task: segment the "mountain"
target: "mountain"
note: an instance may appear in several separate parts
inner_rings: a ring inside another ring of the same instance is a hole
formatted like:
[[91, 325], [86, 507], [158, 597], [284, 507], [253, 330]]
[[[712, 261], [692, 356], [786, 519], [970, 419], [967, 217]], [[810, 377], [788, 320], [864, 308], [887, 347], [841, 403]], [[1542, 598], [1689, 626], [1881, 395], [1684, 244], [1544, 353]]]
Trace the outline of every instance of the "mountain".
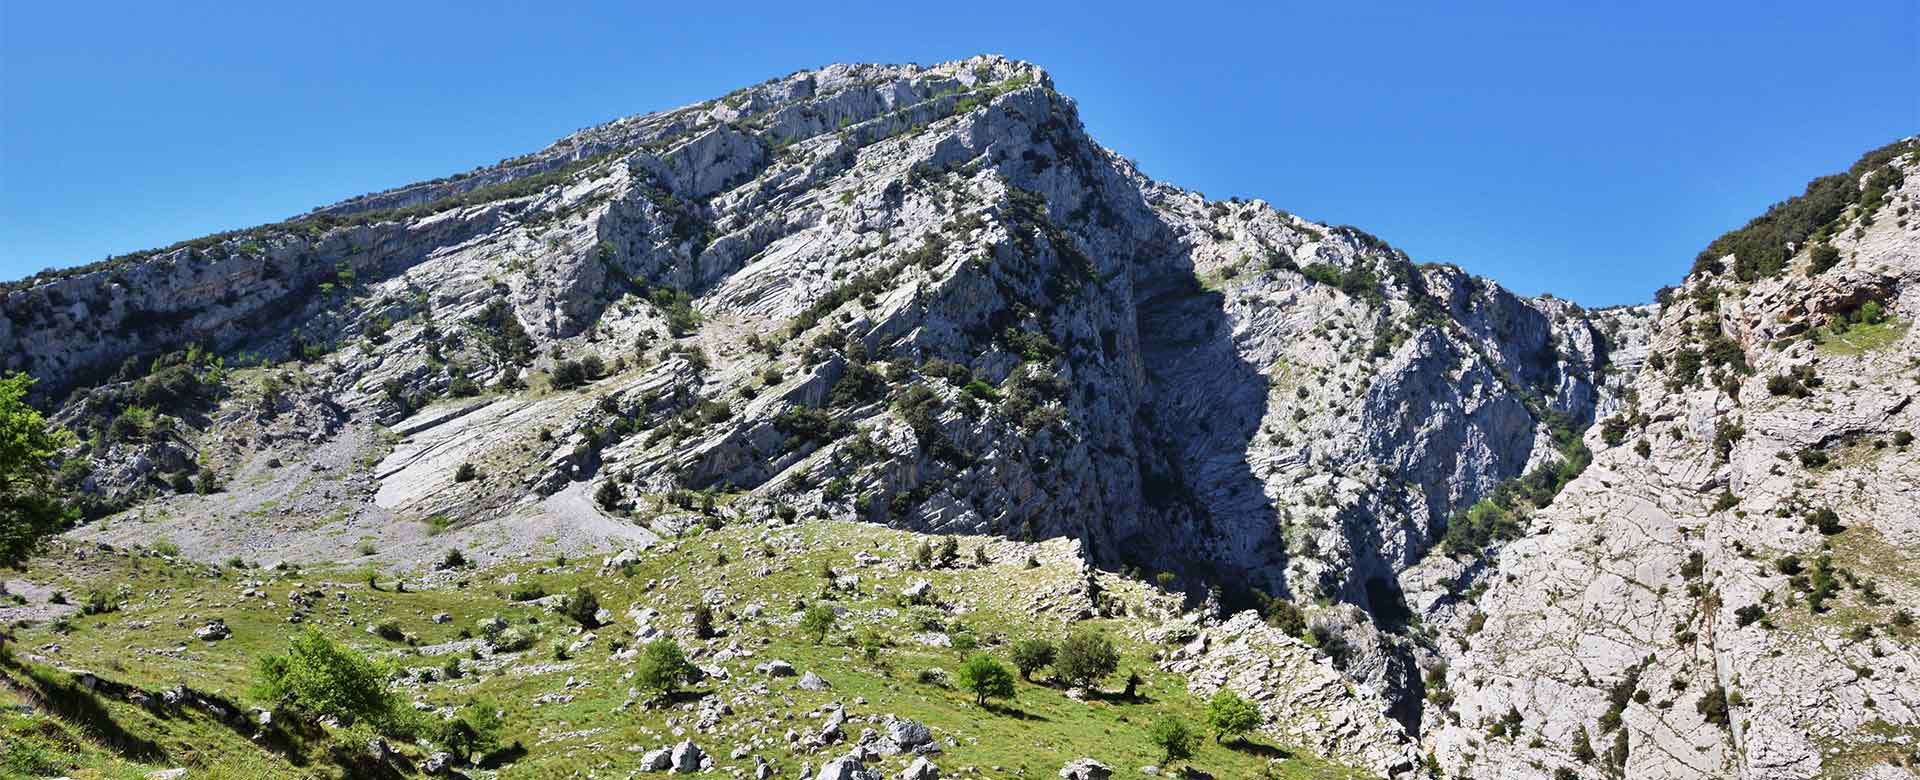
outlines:
[[[838, 65], [771, 80], [709, 102], [593, 126], [498, 166], [344, 201], [291, 219], [8, 284], [0, 326], [0, 368], [33, 374], [39, 401], [81, 438], [62, 466], [88, 517], [50, 557], [145, 550], [84, 578], [53, 563], [40, 570], [76, 589], [137, 575], [139, 560], [266, 565], [186, 589], [245, 575], [282, 591], [303, 572], [357, 572], [362, 565], [448, 599], [485, 576], [619, 588], [617, 557], [702, 581], [690, 598], [724, 609], [773, 594], [725, 574], [764, 545], [763, 588], [856, 539], [900, 553], [865, 576], [894, 590], [915, 570], [979, 601], [944, 606], [1020, 639], [1028, 604], [1119, 632], [1185, 697], [1236, 689], [1257, 703], [1265, 738], [1366, 774], [1495, 777], [1899, 776], [1917, 721], [1903, 543], [1918, 531], [1912, 449], [1917, 249], [1913, 139], [1887, 147], [1719, 240], [1657, 304], [1592, 311], [1553, 297], [1523, 298], [1452, 266], [1423, 264], [1357, 227], [1321, 225], [1258, 201], [1214, 200], [1151, 179], [1086, 135], [1073, 102], [1034, 64], [986, 56], [932, 66]], [[983, 560], [928, 568], [906, 559], [914, 538], [978, 542]], [[422, 607], [395, 593], [333, 617], [349, 626]], [[1109, 746], [1065, 740], [1030, 751], [1053, 764]], [[682, 633], [701, 660], [739, 660], [719, 639]], [[12, 617], [50, 620], [68, 611], [30, 598]], [[646, 608], [637, 600], [618, 631], [638, 642]], [[102, 662], [61, 643], [43, 663]], [[856, 614], [904, 633], [891, 607]], [[420, 707], [444, 706], [449, 692], [423, 686]], [[181, 610], [134, 592], [131, 607]]]

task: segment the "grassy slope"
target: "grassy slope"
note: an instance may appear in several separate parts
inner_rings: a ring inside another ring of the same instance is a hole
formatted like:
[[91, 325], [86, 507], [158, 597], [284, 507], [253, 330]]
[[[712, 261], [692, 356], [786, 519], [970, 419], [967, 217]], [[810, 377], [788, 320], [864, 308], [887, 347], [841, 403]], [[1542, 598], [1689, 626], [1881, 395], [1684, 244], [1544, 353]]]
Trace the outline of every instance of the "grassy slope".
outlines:
[[[819, 521], [783, 528], [736, 527], [695, 536], [644, 555], [629, 576], [600, 572], [599, 560], [529, 562], [435, 578], [397, 593], [390, 578], [375, 593], [358, 571], [221, 572], [218, 578], [158, 559], [93, 555], [85, 568], [49, 558], [27, 574], [36, 581], [57, 581], [76, 595], [100, 584], [124, 585], [126, 608], [114, 613], [73, 618], [67, 635], [43, 624], [19, 631], [21, 649], [58, 643], [57, 662], [158, 691], [183, 681], [244, 704], [254, 657], [283, 649], [289, 633], [287, 593], [297, 583], [327, 591], [307, 623], [408, 669], [439, 668], [450, 658], [379, 640], [363, 631], [372, 622], [391, 619], [423, 646], [456, 640], [480, 619], [497, 614], [541, 638], [526, 653], [464, 662], [482, 671], [452, 682], [402, 682], [408, 697], [435, 706], [453, 706], [484, 695], [506, 710], [504, 738], [528, 749], [498, 777], [625, 776], [643, 750], [670, 743], [675, 723], [718, 759], [720, 771], [753, 763], [726, 759], [737, 744], [773, 760], [785, 774], [826, 757], [789, 753], [781, 733], [817, 729], [819, 706], [841, 700], [856, 717], [892, 713], [920, 721], [953, 743], [937, 761], [947, 773], [974, 766], [989, 776], [1050, 777], [1066, 760], [1089, 755], [1125, 771], [1159, 761], [1144, 732], [1155, 717], [1175, 713], [1198, 726], [1204, 707], [1177, 676], [1156, 670], [1139, 630], [1155, 621], [1134, 616], [1096, 620], [1123, 645], [1123, 668], [1107, 685], [1116, 690], [1130, 668], [1147, 680], [1137, 701], [1105, 695], [1083, 703], [1048, 685], [1021, 681], [1015, 701], [988, 711], [963, 692], [915, 682], [918, 669], [958, 667], [956, 652], [913, 642], [915, 616], [892, 595], [920, 577], [931, 580], [941, 601], [960, 607], [940, 617], [948, 628], [962, 623], [1004, 660], [1003, 642], [1031, 635], [1058, 637], [1086, 599], [1067, 596], [1082, 575], [1069, 545], [988, 542], [993, 564], [979, 569], [971, 563], [976, 540], [965, 540], [958, 567], [917, 573], [905, 565], [923, 537], [872, 526]], [[693, 696], [670, 708], [624, 707], [627, 664], [608, 655], [630, 628], [628, 605], [658, 608], [657, 627], [676, 629], [704, 591], [730, 636], [704, 642], [683, 641], [700, 664], [712, 665], [711, 653], [736, 643], [755, 655], [724, 662], [732, 679], [702, 683], [695, 690], [722, 694], [736, 710], [712, 733], [692, 733]], [[234, 767], [245, 777], [328, 775], [332, 770], [324, 759], [302, 770], [253, 746], [210, 720], [161, 721], [128, 704], [109, 705], [115, 722], [160, 744], [160, 753], [131, 764], [95, 740], [33, 739], [78, 768], [75, 777], [122, 777], [135, 769], [187, 764]], [[504, 599], [507, 576], [558, 593], [586, 583], [617, 616], [592, 645], [567, 661], [555, 660], [554, 648], [579, 639], [568, 619]], [[1341, 779], [1358, 773], [1259, 739], [1252, 746], [1203, 745], [1191, 764], [1222, 777], [1258, 777], [1276, 752], [1291, 755], [1275, 765], [1276, 777]], [[862, 578], [857, 591], [835, 599], [848, 610], [827, 644], [817, 646], [798, 636], [794, 603], [821, 595], [827, 563]], [[794, 688], [794, 679], [764, 680], [751, 667], [773, 657], [826, 678], [835, 689], [816, 693]], [[1127, 602], [1129, 615], [1158, 613], [1157, 597], [1141, 586], [1099, 574], [1103, 586]], [[894, 641], [872, 665], [845, 643], [854, 631], [875, 627]], [[190, 631], [212, 616], [224, 618], [234, 638], [213, 644], [192, 640]], [[72, 729], [56, 719], [10, 715], [9, 730]], [[728, 618], [751, 603], [763, 605], [760, 619]], [[887, 559], [882, 565], [855, 566], [859, 550]], [[538, 696], [568, 694], [571, 701], [536, 703]], [[891, 774], [905, 764], [897, 758], [880, 767]], [[847, 729], [855, 738], [868, 724], [855, 720]], [[240, 596], [255, 584], [268, 598]], [[438, 611], [454, 616], [449, 624], [431, 622]], [[428, 749], [406, 746], [416, 759]]]

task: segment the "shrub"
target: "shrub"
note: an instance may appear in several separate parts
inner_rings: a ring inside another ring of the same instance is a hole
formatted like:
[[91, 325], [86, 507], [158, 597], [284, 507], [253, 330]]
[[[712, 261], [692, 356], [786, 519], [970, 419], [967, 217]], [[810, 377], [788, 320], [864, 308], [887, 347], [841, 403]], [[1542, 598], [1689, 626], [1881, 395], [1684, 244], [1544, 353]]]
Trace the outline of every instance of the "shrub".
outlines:
[[1306, 630], [1306, 623], [1304, 614], [1296, 604], [1281, 598], [1275, 598], [1266, 604], [1266, 622], [1290, 636], [1300, 637]]
[[1201, 735], [1183, 720], [1174, 716], [1164, 716], [1154, 722], [1148, 732], [1149, 741], [1163, 752], [1162, 765], [1169, 764], [1175, 760], [1191, 758], [1198, 747]]
[[551, 384], [556, 389], [565, 390], [581, 386], [589, 380], [589, 374], [584, 364], [573, 360], [560, 360], [551, 371]]
[[1259, 726], [1263, 717], [1255, 706], [1227, 688], [1223, 687], [1208, 701], [1207, 724], [1215, 731], [1216, 743], [1230, 737], [1238, 740]]
[[436, 514], [425, 518], [422, 522], [426, 525], [428, 536], [437, 535], [442, 533], [451, 527], [453, 520], [449, 516], [442, 514]]
[[1016, 641], [1011, 648], [1011, 659], [1022, 679], [1030, 680], [1034, 672], [1053, 663], [1055, 655], [1054, 645], [1047, 640], [1034, 638]]
[[1696, 710], [1708, 722], [1723, 727], [1729, 726], [1727, 693], [1721, 685], [1716, 684], [1705, 693], [1696, 703]]
[[799, 626], [802, 633], [815, 644], [823, 643], [828, 633], [833, 628], [837, 615], [830, 606], [822, 604], [816, 604], [806, 608]]
[[1837, 534], [1844, 530], [1845, 526], [1841, 523], [1836, 512], [1830, 508], [1821, 508], [1806, 515], [1804, 519], [1807, 525], [1817, 530], [1823, 535], [1829, 536]]
[[1070, 635], [1058, 645], [1053, 665], [1056, 675], [1071, 686], [1089, 688], [1116, 671], [1120, 655], [1110, 638], [1099, 632], [1088, 630], [1080, 630]]
[[389, 670], [347, 647], [337, 644], [314, 629], [307, 629], [293, 639], [286, 654], [262, 656], [257, 663], [254, 696], [279, 704], [289, 705], [312, 715], [364, 720], [386, 733], [400, 735], [411, 731], [409, 717], [411, 713], [389, 687]]
[[623, 498], [623, 494], [617, 483], [610, 479], [602, 481], [595, 493], [595, 501], [602, 509], [609, 510], [615, 509]]
[[714, 637], [713, 620], [713, 613], [711, 607], [704, 601], [696, 605], [691, 616], [692, 627], [696, 638], [701, 639], [708, 639]]
[[399, 627], [397, 623], [391, 620], [384, 620], [373, 626], [373, 635], [390, 642], [403, 642], [406, 638], [405, 634]]
[[561, 612], [586, 628], [596, 628], [600, 624], [596, 616], [600, 608], [597, 596], [591, 591], [581, 584], [567, 598], [561, 608]]
[[635, 685], [641, 689], [654, 692], [657, 698], [663, 699], [670, 698], [693, 672], [693, 667], [676, 641], [669, 639], [659, 639], [646, 644], [635, 664]]
[[1809, 275], [1817, 275], [1823, 273], [1838, 264], [1840, 257], [1839, 251], [1827, 244], [1821, 243], [1813, 246], [1809, 253], [1810, 261]]
[[957, 675], [960, 686], [976, 695], [976, 705], [984, 706], [988, 698], [1012, 698], [1016, 692], [1013, 674], [1001, 663], [985, 653], [975, 653], [964, 662]]
[[449, 752], [469, 761], [477, 754], [483, 755], [497, 750], [500, 746], [498, 733], [501, 723], [499, 706], [489, 699], [479, 699], [468, 703], [457, 716], [441, 724], [435, 739]]

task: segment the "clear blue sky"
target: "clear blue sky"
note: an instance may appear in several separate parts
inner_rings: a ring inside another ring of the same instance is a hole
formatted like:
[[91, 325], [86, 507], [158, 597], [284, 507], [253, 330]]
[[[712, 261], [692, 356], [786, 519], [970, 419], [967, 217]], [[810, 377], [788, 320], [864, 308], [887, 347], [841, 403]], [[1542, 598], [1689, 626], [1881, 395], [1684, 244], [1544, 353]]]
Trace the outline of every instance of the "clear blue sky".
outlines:
[[1317, 220], [1357, 225], [1428, 261], [1452, 261], [1527, 293], [1551, 292], [1592, 305], [1640, 301], [1678, 278], [1704, 243], [1871, 148], [1920, 130], [1920, 2], [1899, 0], [1834, 3], [1259, 3], [1255, 9], [1203, 3], [1024, 3], [684, 5], [648, 9], [637, 3], [61, 3], [0, 0], [0, 279], [286, 217], [343, 197], [455, 172], [541, 147], [564, 133], [612, 118], [693, 102], [794, 70], [836, 62], [933, 62], [992, 51], [1048, 67], [1098, 140], [1138, 161], [1150, 175], [1215, 196], [1259, 197]]

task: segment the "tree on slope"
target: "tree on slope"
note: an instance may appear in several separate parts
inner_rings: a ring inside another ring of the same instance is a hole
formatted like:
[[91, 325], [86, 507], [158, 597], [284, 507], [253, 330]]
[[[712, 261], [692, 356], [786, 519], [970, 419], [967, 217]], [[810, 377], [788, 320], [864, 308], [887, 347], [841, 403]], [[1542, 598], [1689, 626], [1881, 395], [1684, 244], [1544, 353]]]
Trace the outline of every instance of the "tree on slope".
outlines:
[[25, 374], [0, 375], [0, 567], [20, 567], [38, 549], [40, 542], [77, 516], [58, 481], [52, 459], [74, 440], [71, 433], [50, 425], [38, 410], [27, 404], [24, 397], [36, 380]]

